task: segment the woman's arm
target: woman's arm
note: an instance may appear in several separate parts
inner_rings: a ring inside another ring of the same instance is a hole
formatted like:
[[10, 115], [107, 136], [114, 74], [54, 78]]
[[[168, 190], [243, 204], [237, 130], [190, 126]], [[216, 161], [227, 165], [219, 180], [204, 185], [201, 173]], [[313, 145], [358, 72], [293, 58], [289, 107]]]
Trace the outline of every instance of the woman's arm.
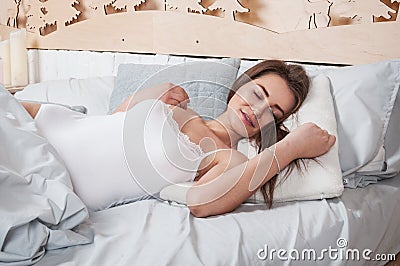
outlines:
[[[203, 217], [231, 212], [252, 195], [263, 185], [271, 179], [278, 172], [278, 166], [276, 161], [273, 157], [273, 153], [268, 150], [265, 150], [253, 158], [230, 167], [221, 164], [216, 166], [209, 171], [192, 187], [188, 190], [187, 197], [187, 205], [194, 216], [199, 217]], [[309, 123], [298, 128], [291, 133], [284, 139], [276, 144], [275, 152], [280, 168], [284, 168], [292, 161], [297, 158], [312, 158], [326, 153], [335, 142], [335, 137], [313, 124]]]
[[166, 82], [168, 83], [163, 83], [152, 87], [137, 91], [129, 97], [117, 108], [112, 113], [121, 112], [125, 112], [131, 108], [136, 104], [144, 100], [151, 99], [158, 99], [168, 104], [172, 105], [179, 106], [185, 109], [187, 108], [187, 103], [189, 102], [189, 98], [186, 92], [183, 88], [172, 83]]
[[36, 103], [20, 102], [21, 104], [27, 111], [31, 116], [33, 118], [35, 118], [40, 108], [41, 104]]
[[[139, 102], [148, 99], [159, 99], [164, 102], [171, 105], [180, 106], [185, 109], [187, 108], [187, 104], [190, 100], [185, 90], [181, 87], [175, 85], [171, 83], [163, 83], [153, 87], [142, 90], [134, 94], [126, 99], [113, 113], [126, 111]], [[24, 102], [20, 102], [23, 106], [33, 118], [35, 118], [40, 108], [41, 104], [36, 103]]]
[[[192, 214], [197, 217], [206, 217], [212, 215], [216, 215], [231, 212], [252, 195], [271, 178], [277, 173], [278, 169], [277, 165], [273, 157], [273, 153], [267, 150], [265, 150], [250, 160], [246, 160], [230, 168], [223, 164], [218, 164], [208, 172], [193, 186], [188, 190], [187, 197], [187, 204]], [[275, 154], [279, 161], [279, 165], [283, 168], [287, 166], [295, 157], [288, 146], [288, 142], [282, 141], [276, 144]]]

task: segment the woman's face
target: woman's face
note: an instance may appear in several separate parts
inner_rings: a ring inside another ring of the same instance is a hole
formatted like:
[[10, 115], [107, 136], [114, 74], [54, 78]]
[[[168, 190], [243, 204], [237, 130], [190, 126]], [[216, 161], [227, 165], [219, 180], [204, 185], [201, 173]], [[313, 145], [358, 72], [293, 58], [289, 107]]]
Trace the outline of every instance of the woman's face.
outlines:
[[234, 131], [242, 137], [249, 138], [260, 132], [260, 129], [276, 119], [278, 119], [291, 112], [295, 105], [295, 99], [285, 80], [276, 74], [268, 73], [240, 87], [229, 102], [227, 111], [231, 126]]

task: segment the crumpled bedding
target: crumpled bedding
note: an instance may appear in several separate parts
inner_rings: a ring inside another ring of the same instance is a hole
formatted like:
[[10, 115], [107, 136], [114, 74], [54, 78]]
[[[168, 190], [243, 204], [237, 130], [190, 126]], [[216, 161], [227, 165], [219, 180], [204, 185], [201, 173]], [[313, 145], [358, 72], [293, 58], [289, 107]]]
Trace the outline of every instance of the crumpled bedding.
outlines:
[[[263, 204], [243, 204], [232, 213], [204, 218], [197, 218], [190, 214], [189, 209], [175, 204], [171, 205], [154, 199], [140, 201], [92, 213], [88, 225], [96, 232], [93, 244], [49, 251], [37, 266], [70, 265], [285, 265], [358, 265], [385, 265], [387, 261], [360, 259], [333, 259], [334, 253], [330, 256], [326, 253], [320, 260], [279, 259], [276, 252], [274, 257], [267, 256], [260, 249], [276, 250], [283, 249], [288, 252], [294, 248], [300, 252], [306, 249], [314, 249], [319, 257], [323, 249], [337, 249], [342, 254], [347, 249], [358, 249], [360, 253], [366, 249], [372, 249], [371, 259], [378, 254], [397, 254], [400, 250], [400, 175], [363, 188], [346, 189], [340, 198], [291, 202], [274, 204], [274, 208], [269, 209]], [[339, 239], [341, 244], [344, 248], [339, 248], [338, 243]]]
[[86, 207], [73, 191], [69, 175], [66, 169], [53, 148], [38, 133], [33, 120], [21, 105], [0, 85], [0, 145], [1, 149], [0, 156], [0, 264], [17, 265], [29, 265], [38, 261], [44, 256], [46, 250], [52, 250], [77, 245], [91, 243], [93, 239], [93, 232], [88, 226], [78, 226], [88, 218], [88, 211]]

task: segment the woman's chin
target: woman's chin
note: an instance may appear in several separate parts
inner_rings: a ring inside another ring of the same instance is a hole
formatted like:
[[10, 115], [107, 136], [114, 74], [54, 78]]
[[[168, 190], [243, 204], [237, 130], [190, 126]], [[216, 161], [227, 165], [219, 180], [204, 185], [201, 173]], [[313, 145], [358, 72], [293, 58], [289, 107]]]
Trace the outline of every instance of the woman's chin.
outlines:
[[241, 135], [241, 139], [242, 138], [248, 139], [252, 137], [257, 133], [249, 131], [244, 127], [242, 126], [238, 128], [236, 132], [237, 132], [240, 137]]

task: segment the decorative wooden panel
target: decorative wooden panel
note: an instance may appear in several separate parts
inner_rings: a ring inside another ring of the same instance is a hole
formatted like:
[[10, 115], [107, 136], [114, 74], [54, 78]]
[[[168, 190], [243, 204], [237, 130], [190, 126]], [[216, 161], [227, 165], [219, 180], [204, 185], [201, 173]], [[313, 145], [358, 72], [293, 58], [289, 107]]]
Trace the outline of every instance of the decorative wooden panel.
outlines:
[[399, 8], [399, 0], [235, 0], [41, 0], [0, 0], [0, 24], [12, 27], [26, 27], [31, 34], [28, 48], [90, 50], [180, 54], [210, 56], [236, 56], [244, 58], [279, 58], [287, 60], [353, 64], [376, 61], [391, 58], [400, 57], [399, 50], [395, 48], [399, 42], [400, 20], [397, 15]]
[[[285, 32], [297, 30], [352, 24], [370, 23], [396, 19], [400, 0], [274, 0], [162, 0], [0, 0], [1, 7], [0, 12], [0, 24], [15, 27], [24, 27], [28, 24], [27, 28], [33, 31], [41, 29], [45, 34], [58, 29], [67, 25], [98, 16], [104, 16], [117, 13], [150, 10], [188, 12], [194, 12], [223, 17], [272, 30], [278, 32]], [[51, 29], [43, 31], [46, 27]]]

